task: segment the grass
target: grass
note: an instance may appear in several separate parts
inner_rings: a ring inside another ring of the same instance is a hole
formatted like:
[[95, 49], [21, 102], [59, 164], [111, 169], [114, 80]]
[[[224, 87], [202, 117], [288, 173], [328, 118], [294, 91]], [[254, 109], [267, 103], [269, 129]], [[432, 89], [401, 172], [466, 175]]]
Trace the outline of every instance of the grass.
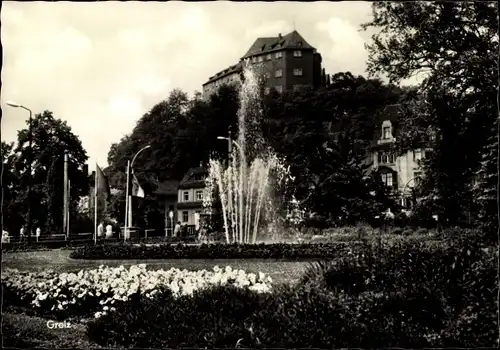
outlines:
[[2, 330], [3, 346], [7, 348], [66, 348], [91, 349], [102, 348], [88, 339], [85, 326], [82, 324], [71, 324], [70, 328], [62, 329], [50, 329], [47, 325], [48, 319], [18, 313], [4, 312], [2, 316]]
[[271, 276], [275, 284], [293, 283], [298, 281], [308, 266], [308, 262], [302, 261], [276, 261], [264, 260], [220, 259], [207, 260], [199, 259], [192, 260], [188, 259], [156, 260], [76, 260], [69, 258], [71, 250], [51, 250], [46, 251], [6, 253], [2, 255], [2, 268], [13, 268], [24, 271], [42, 271], [50, 269], [59, 272], [76, 272], [82, 269], [91, 269], [96, 268], [101, 265], [116, 267], [122, 265], [127, 266], [139, 264], [147, 264], [149, 269], [155, 270], [162, 269], [168, 270], [173, 267], [193, 271], [204, 269], [210, 270], [217, 265], [220, 267], [230, 266], [235, 269], [241, 269], [246, 271], [255, 273], [262, 272]]

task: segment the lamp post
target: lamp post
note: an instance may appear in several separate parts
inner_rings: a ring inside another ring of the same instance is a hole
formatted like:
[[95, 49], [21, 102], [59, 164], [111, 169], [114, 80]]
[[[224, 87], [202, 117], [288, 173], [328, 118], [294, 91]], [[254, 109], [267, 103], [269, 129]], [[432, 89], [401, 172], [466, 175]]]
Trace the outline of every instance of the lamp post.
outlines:
[[32, 111], [28, 108], [20, 104], [10, 101], [6, 102], [6, 104], [11, 107], [17, 108], [21, 108], [29, 112], [29, 121], [28, 144], [29, 153], [28, 166], [28, 170], [29, 174], [28, 181], [28, 197], [27, 195], [28, 203], [28, 216], [27, 220], [28, 240], [28, 245], [31, 245], [32, 218], [31, 211], [31, 206], [32, 176]]
[[406, 182], [406, 183], [402, 190], [402, 196], [404, 200], [405, 197], [405, 191], [410, 182], [416, 180], [414, 179], [420, 178], [419, 176], [415, 176], [411, 178]]
[[[128, 193], [127, 192], [127, 197], [129, 201], [128, 210], [129, 210], [129, 214], [128, 227], [132, 227], [132, 195]], [[149, 144], [138, 151], [134, 156], [130, 164], [130, 171], [132, 175], [134, 174], [133, 167], [135, 161], [138, 155], [145, 150], [151, 147]]]

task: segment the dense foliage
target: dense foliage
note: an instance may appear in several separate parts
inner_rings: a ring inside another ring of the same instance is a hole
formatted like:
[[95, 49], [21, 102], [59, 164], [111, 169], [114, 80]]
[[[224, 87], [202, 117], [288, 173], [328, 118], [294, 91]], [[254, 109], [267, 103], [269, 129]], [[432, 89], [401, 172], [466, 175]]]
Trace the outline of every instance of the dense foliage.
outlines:
[[309, 347], [331, 348], [350, 347], [463, 347], [494, 346], [497, 334], [495, 299], [498, 286], [495, 281], [495, 253], [470, 246], [465, 248], [453, 246], [428, 248], [413, 243], [390, 247], [367, 246], [357, 253], [339, 255], [333, 260], [311, 269], [298, 286], [277, 287], [272, 294], [259, 294], [246, 290], [223, 287], [195, 292], [192, 296], [175, 298], [169, 292], [159, 293], [152, 298], [135, 297], [113, 312], [88, 325], [89, 337], [101, 345], [116, 345], [130, 347], [232, 347], [281, 347], [286, 348]]

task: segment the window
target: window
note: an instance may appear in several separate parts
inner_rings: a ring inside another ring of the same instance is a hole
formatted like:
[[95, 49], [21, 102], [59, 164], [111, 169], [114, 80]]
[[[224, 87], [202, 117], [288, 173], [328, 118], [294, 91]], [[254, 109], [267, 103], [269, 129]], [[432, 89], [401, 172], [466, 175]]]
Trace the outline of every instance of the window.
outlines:
[[293, 91], [300, 91], [302, 86], [300, 85], [293, 85]]
[[294, 50], [296, 51], [293, 51], [293, 57], [302, 57], [302, 51], [298, 50]]
[[275, 57], [278, 59], [283, 57], [283, 52], [276, 52]]
[[196, 200], [198, 201], [202, 201], [203, 199], [203, 191], [201, 190], [197, 190], [196, 193]]
[[264, 94], [267, 95], [270, 93], [270, 88], [268, 87], [267, 86], [264, 90]]
[[263, 57], [261, 56], [258, 57], [258, 62], [261, 63], [259, 62], [263, 62]]
[[189, 199], [189, 193], [188, 191], [184, 191], [183, 194], [183, 199], [184, 201], [188, 201]]
[[276, 86], [275, 88], [278, 93], [282, 93], [283, 91], [283, 87], [281, 86]]
[[295, 68], [297, 69], [293, 69], [293, 75], [296, 76], [301, 76], [303, 75], [303, 71], [302, 68]]
[[379, 152], [378, 155], [378, 162], [381, 164], [390, 164], [395, 163], [395, 157], [393, 154], [385, 152]]
[[255, 57], [253, 57], [252, 60], [253, 63], [256, 63], [257, 62], [257, 58]]
[[275, 77], [277, 78], [282, 77], [283, 73], [284, 72], [280, 69], [278, 70], [276, 70], [275, 73]]
[[393, 178], [392, 173], [384, 173], [381, 175], [383, 183], [387, 186], [392, 186], [393, 184]]
[[383, 129], [383, 139], [390, 139], [391, 137], [391, 127], [389, 126], [384, 126]]
[[182, 214], [182, 220], [185, 224], [186, 223], [188, 222], [189, 212], [187, 211], [183, 211]]
[[418, 161], [422, 159], [422, 152], [419, 148], [418, 150], [414, 150], [414, 161]]
[[266, 59], [268, 60], [272, 60], [272, 54], [267, 54]]
[[271, 77], [271, 73], [270, 72], [266, 72], [264, 75], [266, 79], [270, 79]]

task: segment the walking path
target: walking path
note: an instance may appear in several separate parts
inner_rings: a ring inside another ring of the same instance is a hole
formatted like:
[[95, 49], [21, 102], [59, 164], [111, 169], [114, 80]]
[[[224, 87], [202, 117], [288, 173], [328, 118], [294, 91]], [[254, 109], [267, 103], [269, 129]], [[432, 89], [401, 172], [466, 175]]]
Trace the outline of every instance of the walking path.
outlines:
[[214, 266], [224, 267], [229, 266], [234, 269], [241, 269], [246, 271], [255, 273], [262, 272], [270, 275], [275, 283], [295, 282], [304, 274], [309, 262], [293, 261], [259, 260], [231, 259], [167, 259], [133, 260], [80, 260], [70, 258], [71, 250], [51, 250], [49, 251], [23, 252], [9, 252], [2, 254], [2, 269], [7, 268], [14, 268], [24, 271], [40, 271], [53, 270], [59, 272], [76, 272], [82, 269], [92, 269], [96, 268], [100, 265], [115, 267], [122, 265], [127, 266], [139, 264], [147, 264], [149, 269], [155, 270], [160, 269], [168, 270], [172, 267], [194, 271], [203, 269], [212, 270]]

